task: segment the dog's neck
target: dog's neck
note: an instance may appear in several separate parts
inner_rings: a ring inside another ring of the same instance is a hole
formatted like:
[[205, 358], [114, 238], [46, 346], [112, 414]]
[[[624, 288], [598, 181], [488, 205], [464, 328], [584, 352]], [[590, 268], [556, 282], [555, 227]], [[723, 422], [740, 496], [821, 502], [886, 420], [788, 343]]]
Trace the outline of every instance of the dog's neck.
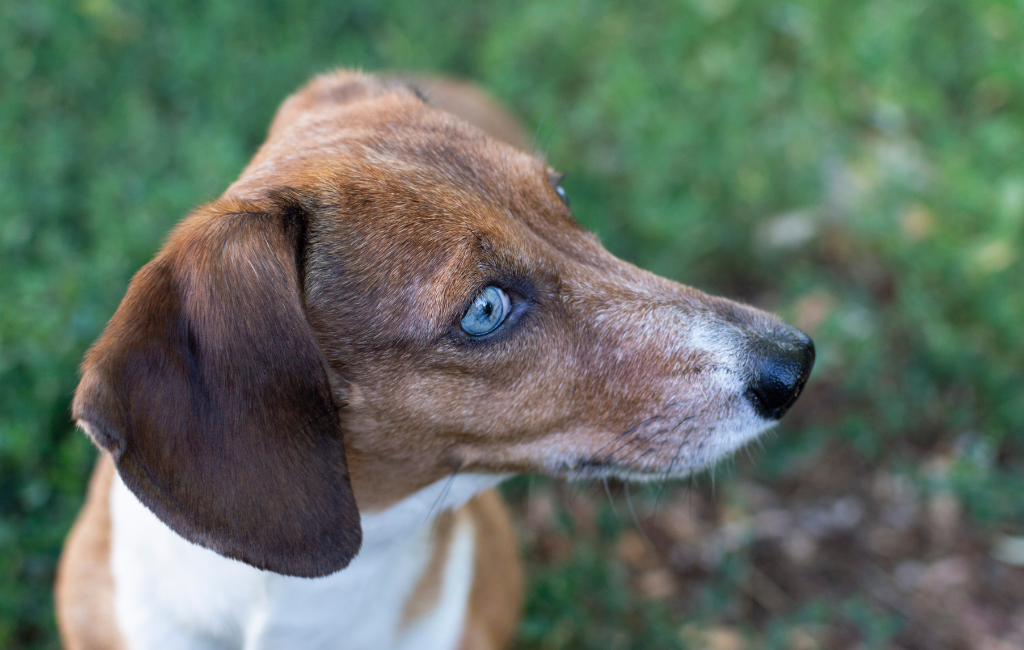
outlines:
[[116, 613], [129, 648], [213, 647], [262, 648], [414, 648], [425, 638], [447, 639], [453, 649], [458, 643], [473, 573], [473, 531], [457, 523], [444, 557], [436, 606], [416, 620], [406, 620], [407, 604], [426, 570], [433, 552], [432, 533], [438, 513], [457, 508], [483, 490], [496, 485], [504, 477], [466, 474], [439, 480], [382, 511], [362, 514], [363, 546], [348, 568], [322, 579], [294, 578], [258, 570], [190, 543], [171, 531], [137, 500], [118, 478], [113, 483], [110, 500], [112, 519], [112, 570], [117, 592]]
[[363, 531], [363, 544], [361, 552], [372, 552], [409, 537], [435, 519], [439, 513], [459, 508], [475, 495], [502, 482], [509, 475], [489, 475], [468, 473], [455, 475], [437, 481], [382, 511], [360, 514]]

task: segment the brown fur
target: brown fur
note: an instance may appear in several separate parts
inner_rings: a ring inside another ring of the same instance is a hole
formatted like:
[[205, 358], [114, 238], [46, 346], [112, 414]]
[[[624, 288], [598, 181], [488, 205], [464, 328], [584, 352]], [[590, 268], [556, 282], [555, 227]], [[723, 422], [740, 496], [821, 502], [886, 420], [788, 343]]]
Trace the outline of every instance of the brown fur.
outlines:
[[[615, 258], [577, 224], [556, 191], [556, 177], [545, 162], [429, 105], [405, 85], [345, 71], [316, 78], [282, 105], [263, 144], [241, 176], [220, 199], [196, 211], [175, 229], [161, 253], [137, 274], [110, 325], [85, 359], [73, 414], [98, 445], [111, 452], [125, 484], [179, 535], [224, 554], [281, 573], [313, 577], [339, 570], [358, 552], [360, 534], [355, 502], [363, 512], [379, 510], [454, 472], [580, 474], [597, 471], [660, 473], [708, 462], [717, 425], [747, 408], [742, 395], [727, 394], [703, 378], [717, 361], [695, 342], [694, 322], [737, 337], [769, 335], [782, 324], [762, 312], [662, 279]], [[465, 642], [466, 647], [498, 647], [511, 631], [521, 582], [506, 515], [491, 494], [470, 503], [481, 555]], [[491, 283], [501, 286], [513, 300], [512, 314], [499, 332], [477, 341], [461, 331], [459, 321], [476, 294]], [[447, 96], [443, 82], [427, 94], [520, 148], [524, 142], [477, 102]]]
[[474, 85], [450, 79], [443, 78], [402, 75], [386, 77], [400, 83], [407, 83], [420, 93], [431, 106], [454, 115], [498, 140], [506, 143], [521, 151], [529, 152], [530, 147], [520, 123], [503, 109], [495, 100]]
[[466, 507], [454, 511], [446, 511], [439, 514], [433, 524], [431, 544], [431, 554], [426, 568], [420, 577], [414, 590], [405, 603], [402, 619], [402, 625], [407, 626], [433, 610], [441, 594], [443, 572], [450, 553], [451, 542], [458, 522], [466, 518]]
[[441, 579], [456, 526], [465, 522], [472, 528], [475, 539], [474, 552], [474, 581], [470, 596], [466, 627], [460, 650], [486, 650], [504, 648], [514, 633], [520, 612], [525, 580], [518, 558], [515, 531], [507, 508], [496, 490], [488, 490], [473, 498], [458, 511], [441, 513], [434, 524], [432, 553], [427, 567], [406, 604], [403, 619], [408, 625], [433, 610], [440, 595]]
[[462, 509], [471, 520], [476, 532], [474, 584], [471, 593], [466, 628], [460, 650], [497, 650], [505, 647], [514, 634], [522, 606], [524, 579], [519, 559], [516, 537], [508, 510], [497, 491], [489, 490], [477, 496]]
[[158, 257], [135, 276], [119, 309], [83, 364], [85, 370], [72, 407], [76, 417], [100, 446], [110, 451], [125, 484], [170, 527], [189, 540], [258, 567], [295, 575], [320, 576], [344, 567], [360, 546], [359, 517], [349, 482], [342, 439], [327, 374], [302, 309], [294, 250], [304, 226], [292, 223], [285, 207], [264, 212], [236, 202], [223, 204], [180, 225]]
[[62, 642], [66, 650], [121, 650], [123, 645], [114, 616], [114, 586], [110, 568], [110, 528], [109, 493], [115, 467], [107, 453], [98, 458], [89, 486], [86, 503], [67, 538], [58, 568], [55, 590], [56, 611]]

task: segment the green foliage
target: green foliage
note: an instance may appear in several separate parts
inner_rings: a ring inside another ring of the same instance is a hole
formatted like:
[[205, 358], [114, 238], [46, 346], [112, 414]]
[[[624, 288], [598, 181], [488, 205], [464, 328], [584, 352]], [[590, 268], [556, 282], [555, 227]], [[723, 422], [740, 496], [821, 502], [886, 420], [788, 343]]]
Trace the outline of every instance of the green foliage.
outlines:
[[682, 647], [678, 634], [663, 606], [639, 602], [632, 594], [621, 567], [608, 561], [614, 550], [608, 547], [594, 548], [582, 544], [567, 562], [556, 569], [535, 572], [520, 635], [522, 647], [540, 650], [576, 649], [583, 650], [668, 650]]
[[[172, 225], [193, 206], [216, 196], [236, 176], [262, 139], [276, 105], [312, 74], [337, 66], [434, 71], [477, 78], [525, 118], [554, 166], [570, 173], [565, 183], [579, 221], [600, 234], [612, 251], [654, 271], [713, 291], [756, 301], [812, 330], [820, 353], [801, 434], [766, 446], [765, 475], [798, 472], [797, 452], [834, 435], [877, 462], [913, 464], [913, 449], [936, 446], [969, 451], [981, 439], [991, 452], [982, 466], [968, 453], [954, 463], [951, 482], [982, 522], [1012, 529], [1021, 521], [1020, 449], [1024, 442], [1024, 302], [1019, 298], [1024, 281], [1024, 59], [1019, 55], [1024, 18], [1020, 3], [997, 0], [820, 1], [650, 0], [339, 1], [169, 2], [150, 0], [8, 0], [0, 9], [0, 647], [55, 648], [50, 589], [60, 545], [80, 502], [93, 453], [67, 417], [77, 363], [115, 308], [132, 273], [150, 258]], [[591, 554], [559, 574], [538, 576], [532, 609], [561, 608], [582, 627], [595, 612], [634, 612], [635, 605], [607, 596], [619, 587]], [[525, 623], [523, 637], [540, 648], [549, 631], [532, 615]], [[852, 604], [843, 615], [875, 625], [872, 640], [890, 633]], [[663, 647], [640, 643], [659, 623], [616, 647]], [[613, 647], [584, 639], [577, 647]], [[593, 601], [572, 593], [599, 590]]]

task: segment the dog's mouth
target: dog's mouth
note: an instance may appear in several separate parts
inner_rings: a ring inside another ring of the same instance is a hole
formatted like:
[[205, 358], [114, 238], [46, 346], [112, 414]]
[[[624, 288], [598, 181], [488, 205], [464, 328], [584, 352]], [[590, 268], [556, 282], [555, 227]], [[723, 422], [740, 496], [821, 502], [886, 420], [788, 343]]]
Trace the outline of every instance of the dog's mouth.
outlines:
[[644, 436], [635, 440], [616, 440], [615, 446], [605, 446], [591, 454], [567, 458], [548, 466], [549, 473], [570, 480], [612, 479], [640, 483], [683, 479], [709, 468], [759, 437], [776, 423], [757, 418], [740, 418], [731, 422], [720, 423], [707, 432], [694, 427], [683, 432], [678, 424], [656, 437]]
[[682, 459], [663, 468], [647, 467], [630, 463], [624, 463], [613, 460], [591, 458], [561, 464], [556, 473], [569, 481], [584, 480], [603, 480], [612, 479], [625, 482], [644, 483], [683, 479], [712, 465], [714, 461], [698, 464], [692, 463], [690, 459]]

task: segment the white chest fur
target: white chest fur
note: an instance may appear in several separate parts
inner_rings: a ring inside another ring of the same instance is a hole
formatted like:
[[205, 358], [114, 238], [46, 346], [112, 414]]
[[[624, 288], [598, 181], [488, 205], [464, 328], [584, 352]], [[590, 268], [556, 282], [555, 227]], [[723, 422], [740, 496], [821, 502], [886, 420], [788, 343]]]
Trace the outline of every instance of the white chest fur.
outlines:
[[320, 579], [293, 578], [256, 569], [185, 541], [161, 522], [116, 478], [111, 491], [112, 538], [111, 563], [115, 586], [117, 621], [129, 649], [263, 650], [292, 648], [308, 650], [455, 649], [460, 639], [473, 576], [474, 534], [470, 521], [460, 518], [441, 577], [440, 596], [433, 610], [404, 628], [401, 621], [405, 604], [424, 572], [430, 557], [433, 516], [446, 509], [457, 508], [478, 492], [498, 484], [503, 476], [463, 475], [428, 486], [383, 512], [362, 515], [363, 543], [361, 551], [345, 570]]

